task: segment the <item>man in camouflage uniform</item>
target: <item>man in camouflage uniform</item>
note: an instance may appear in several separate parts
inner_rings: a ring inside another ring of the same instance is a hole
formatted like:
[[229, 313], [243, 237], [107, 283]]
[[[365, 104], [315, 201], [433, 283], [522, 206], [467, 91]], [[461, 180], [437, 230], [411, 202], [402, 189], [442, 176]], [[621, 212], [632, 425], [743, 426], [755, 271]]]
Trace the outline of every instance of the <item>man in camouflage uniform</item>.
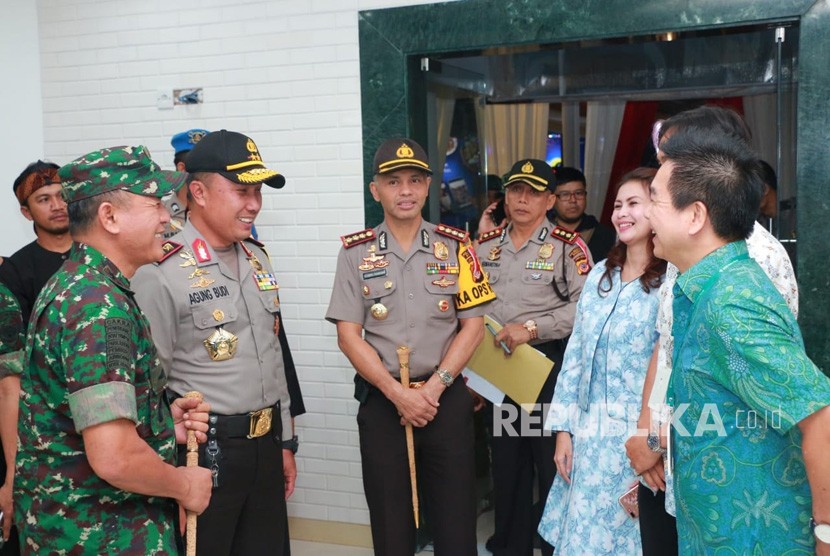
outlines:
[[[19, 397], [19, 377], [22, 367], [23, 324], [19, 305], [15, 296], [6, 286], [0, 283], [0, 437], [16, 440], [17, 416]], [[12, 519], [12, 503], [13, 465], [6, 470], [5, 481], [0, 489], [0, 511], [10, 517], [3, 520], [3, 539], [9, 542]], [[16, 537], [6, 549], [18, 553]], [[9, 460], [13, 462], [16, 446], [9, 445]]]
[[[364, 488], [369, 508], [375, 554], [384, 555], [413, 554], [415, 533], [403, 423], [412, 423], [419, 465], [417, 480], [428, 501], [425, 505], [434, 537], [435, 555], [467, 556], [476, 554], [476, 523], [472, 400], [462, 380], [455, 381], [483, 337], [483, 317], [487, 303], [494, 297], [465, 231], [423, 221], [421, 212], [428, 194], [431, 172], [425, 151], [414, 140], [390, 138], [379, 147], [374, 160], [375, 177], [369, 188], [384, 210], [384, 220], [378, 227], [343, 236], [327, 319], [337, 325], [338, 344], [356, 370], [356, 397], [361, 403], [357, 417], [359, 429]], [[401, 386], [396, 347], [403, 345], [411, 348], [411, 388]]]
[[138, 267], [163, 255], [160, 233], [169, 216], [158, 199], [179, 185], [185, 175], [160, 170], [143, 147], [118, 147], [89, 153], [58, 170], [69, 211], [70, 231], [76, 242], [66, 263], [47, 283], [35, 303], [25, 345], [18, 433], [20, 449], [17, 459], [15, 488], [16, 514], [23, 554], [175, 554], [177, 505], [201, 513], [210, 499], [210, 473], [201, 468], [174, 468], [175, 443], [184, 441], [186, 424], [205, 440], [208, 404], [185, 399], [171, 407], [165, 396], [166, 378], [150, 336], [148, 324], [131, 294], [129, 279]]

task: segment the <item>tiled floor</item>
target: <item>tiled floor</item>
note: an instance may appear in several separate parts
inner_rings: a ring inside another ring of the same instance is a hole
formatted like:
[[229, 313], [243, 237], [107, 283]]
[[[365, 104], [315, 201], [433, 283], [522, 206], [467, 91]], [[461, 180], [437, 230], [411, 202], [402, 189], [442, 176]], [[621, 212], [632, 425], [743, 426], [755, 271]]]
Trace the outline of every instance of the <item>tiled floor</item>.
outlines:
[[[372, 556], [374, 552], [370, 549], [319, 543], [292, 540], [291, 544], [292, 556]], [[479, 517], [477, 526], [478, 526], [477, 536], [479, 541], [478, 552], [479, 556], [489, 556], [490, 553], [484, 548], [484, 544], [487, 538], [492, 534], [493, 528], [493, 512], [489, 511], [484, 513]], [[427, 556], [433, 553], [425, 551], [417, 554], [420, 556]], [[541, 551], [535, 549], [534, 556], [541, 556]]]

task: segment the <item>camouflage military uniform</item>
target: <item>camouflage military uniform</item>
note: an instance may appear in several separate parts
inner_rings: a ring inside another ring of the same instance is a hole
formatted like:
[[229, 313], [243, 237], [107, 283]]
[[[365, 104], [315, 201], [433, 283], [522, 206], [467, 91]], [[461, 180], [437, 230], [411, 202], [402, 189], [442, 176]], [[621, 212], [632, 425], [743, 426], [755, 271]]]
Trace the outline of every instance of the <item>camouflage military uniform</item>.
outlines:
[[24, 357], [27, 367], [21, 378], [22, 399], [20, 407], [19, 442], [15, 487], [15, 520], [20, 528], [24, 554], [176, 554], [174, 522], [177, 509], [173, 500], [136, 494], [117, 489], [98, 477], [88, 463], [81, 433], [85, 428], [119, 419], [135, 421], [138, 435], [168, 463], [174, 463], [175, 443], [172, 413], [164, 395], [166, 378], [150, 336], [149, 325], [134, 300], [127, 280], [113, 264], [96, 250], [83, 244], [75, 244], [66, 265], [46, 284], [34, 308], [31, 332], [27, 335]]
[[0, 282], [0, 379], [13, 374], [19, 374], [21, 370], [21, 363], [20, 358], [23, 339], [23, 323], [19, 305], [15, 297], [7, 287]]

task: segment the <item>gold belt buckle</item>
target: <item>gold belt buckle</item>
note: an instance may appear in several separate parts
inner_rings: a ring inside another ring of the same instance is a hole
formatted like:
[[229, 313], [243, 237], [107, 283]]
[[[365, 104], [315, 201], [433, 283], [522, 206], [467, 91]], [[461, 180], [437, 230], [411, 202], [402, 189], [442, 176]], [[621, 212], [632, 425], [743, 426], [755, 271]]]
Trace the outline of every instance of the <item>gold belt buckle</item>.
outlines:
[[249, 413], [250, 418], [249, 425], [249, 433], [246, 438], [250, 439], [260, 437], [268, 433], [271, 429], [273, 408], [267, 408]]

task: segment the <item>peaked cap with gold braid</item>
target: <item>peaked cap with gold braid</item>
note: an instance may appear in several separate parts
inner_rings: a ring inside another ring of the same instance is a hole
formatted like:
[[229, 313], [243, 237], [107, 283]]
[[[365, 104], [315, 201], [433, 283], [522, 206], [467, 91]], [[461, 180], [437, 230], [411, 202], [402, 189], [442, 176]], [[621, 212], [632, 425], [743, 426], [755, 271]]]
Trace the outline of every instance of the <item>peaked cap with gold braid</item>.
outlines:
[[415, 141], [405, 138], [392, 138], [383, 142], [376, 152], [374, 159], [374, 175], [385, 174], [405, 168], [413, 168], [431, 174], [427, 155], [423, 148]]
[[513, 184], [520, 182], [526, 183], [530, 186], [538, 191], [548, 190], [553, 191], [556, 184], [554, 171], [545, 161], [536, 159], [522, 159], [515, 163], [508, 174], [504, 186], [506, 188]]

